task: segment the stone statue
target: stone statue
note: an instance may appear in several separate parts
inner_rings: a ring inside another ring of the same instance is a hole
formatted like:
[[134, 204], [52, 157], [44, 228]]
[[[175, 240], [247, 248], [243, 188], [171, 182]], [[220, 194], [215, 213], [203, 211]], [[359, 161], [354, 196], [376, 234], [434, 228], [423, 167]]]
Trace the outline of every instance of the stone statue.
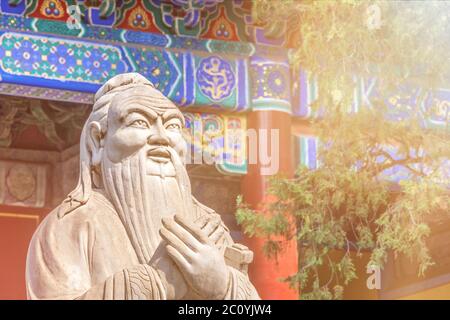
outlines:
[[46, 217], [33, 236], [29, 249], [26, 268], [27, 295], [32, 299], [260, 299], [247, 274], [247, 266], [253, 258], [252, 252], [242, 245], [235, 244], [218, 214], [201, 204], [191, 194], [190, 183], [184, 163], [187, 146], [182, 136], [184, 118], [178, 108], [141, 75], [130, 73], [116, 76], [105, 83], [95, 95], [93, 109], [83, 129], [80, 144], [80, 175], [78, 185], [59, 206]]

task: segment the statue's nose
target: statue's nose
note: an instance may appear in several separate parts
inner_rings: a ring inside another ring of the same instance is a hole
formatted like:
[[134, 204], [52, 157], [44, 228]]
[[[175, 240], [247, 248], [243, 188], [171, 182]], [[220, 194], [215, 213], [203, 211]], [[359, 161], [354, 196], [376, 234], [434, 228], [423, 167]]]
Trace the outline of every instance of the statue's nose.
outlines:
[[170, 141], [166, 133], [166, 130], [163, 125], [161, 117], [158, 117], [155, 123], [152, 128], [152, 131], [148, 139], [148, 143], [152, 145], [159, 145], [168, 146], [170, 142]]

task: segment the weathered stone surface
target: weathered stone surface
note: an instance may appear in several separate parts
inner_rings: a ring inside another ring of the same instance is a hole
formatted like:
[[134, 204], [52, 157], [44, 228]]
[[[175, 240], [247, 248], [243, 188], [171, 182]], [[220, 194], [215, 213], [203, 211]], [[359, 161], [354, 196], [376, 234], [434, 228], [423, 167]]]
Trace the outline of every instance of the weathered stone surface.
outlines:
[[184, 163], [186, 145], [181, 133], [184, 123], [183, 116], [176, 106], [143, 77], [138, 74], [122, 74], [111, 79], [96, 93], [92, 112], [84, 126], [80, 141], [80, 169], [78, 185], [57, 208], [46, 217], [34, 235], [28, 252], [26, 277], [28, 297], [32, 299], [259, 299], [258, 294], [245, 273], [253, 255], [246, 247], [234, 243], [227, 228], [218, 214], [192, 197], [190, 181]]

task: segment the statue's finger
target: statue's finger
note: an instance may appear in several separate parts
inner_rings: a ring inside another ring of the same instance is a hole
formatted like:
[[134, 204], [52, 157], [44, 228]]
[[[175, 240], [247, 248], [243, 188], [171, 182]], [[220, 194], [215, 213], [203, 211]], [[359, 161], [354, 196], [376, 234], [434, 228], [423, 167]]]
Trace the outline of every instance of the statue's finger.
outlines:
[[202, 229], [206, 226], [209, 221], [210, 220], [209, 215], [203, 215], [195, 221], [196, 225], [201, 229]]
[[200, 250], [200, 246], [202, 245], [202, 242], [193, 234], [188, 230], [186, 230], [184, 226], [178, 223], [171, 217], [166, 217], [162, 218], [162, 223], [164, 227], [177, 236], [180, 240], [191, 248], [196, 252]]
[[203, 215], [195, 221], [196, 225], [198, 226], [202, 229], [204, 229], [208, 223], [209, 222], [212, 220], [220, 219], [220, 215], [219, 215], [215, 213], [209, 213]]
[[208, 239], [206, 235], [202, 230], [192, 223], [191, 223], [184, 217], [180, 215], [175, 215], [174, 218], [175, 222], [181, 226], [183, 230], [187, 231], [190, 234], [198, 240], [199, 242], [204, 244], [208, 242]]
[[[220, 247], [224, 246], [224, 244], [226, 241], [226, 236], [224, 235], [216, 242], [215, 246], [220, 248]], [[224, 232], [225, 234], [225, 231]]]
[[213, 241], [214, 244], [217, 244], [220, 239], [221, 239], [224, 234], [225, 230], [224, 229], [219, 227], [209, 236], [210, 240]]
[[190, 247], [182, 241], [175, 235], [171, 232], [163, 227], [163, 228], [160, 229], [160, 234], [162, 238], [163, 239], [170, 245], [172, 246], [185, 256], [187, 259], [191, 259], [195, 253], [194, 249]]
[[172, 258], [175, 263], [180, 269], [180, 270], [190, 272], [191, 270], [191, 265], [188, 261], [187, 258], [171, 245], [167, 245], [166, 248], [168, 255]]
[[218, 228], [221, 222], [221, 221], [220, 217], [213, 217], [207, 224], [203, 229], [203, 230], [208, 237]]

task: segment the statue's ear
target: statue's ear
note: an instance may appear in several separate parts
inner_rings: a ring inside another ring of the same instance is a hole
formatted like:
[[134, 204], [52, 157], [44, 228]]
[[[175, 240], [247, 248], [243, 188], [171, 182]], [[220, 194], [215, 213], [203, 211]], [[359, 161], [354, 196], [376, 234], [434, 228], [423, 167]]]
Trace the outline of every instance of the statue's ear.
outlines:
[[91, 166], [97, 167], [101, 162], [103, 147], [103, 135], [102, 135], [100, 123], [96, 121], [94, 121], [89, 124], [87, 135], [88, 150], [90, 150], [91, 156]]

